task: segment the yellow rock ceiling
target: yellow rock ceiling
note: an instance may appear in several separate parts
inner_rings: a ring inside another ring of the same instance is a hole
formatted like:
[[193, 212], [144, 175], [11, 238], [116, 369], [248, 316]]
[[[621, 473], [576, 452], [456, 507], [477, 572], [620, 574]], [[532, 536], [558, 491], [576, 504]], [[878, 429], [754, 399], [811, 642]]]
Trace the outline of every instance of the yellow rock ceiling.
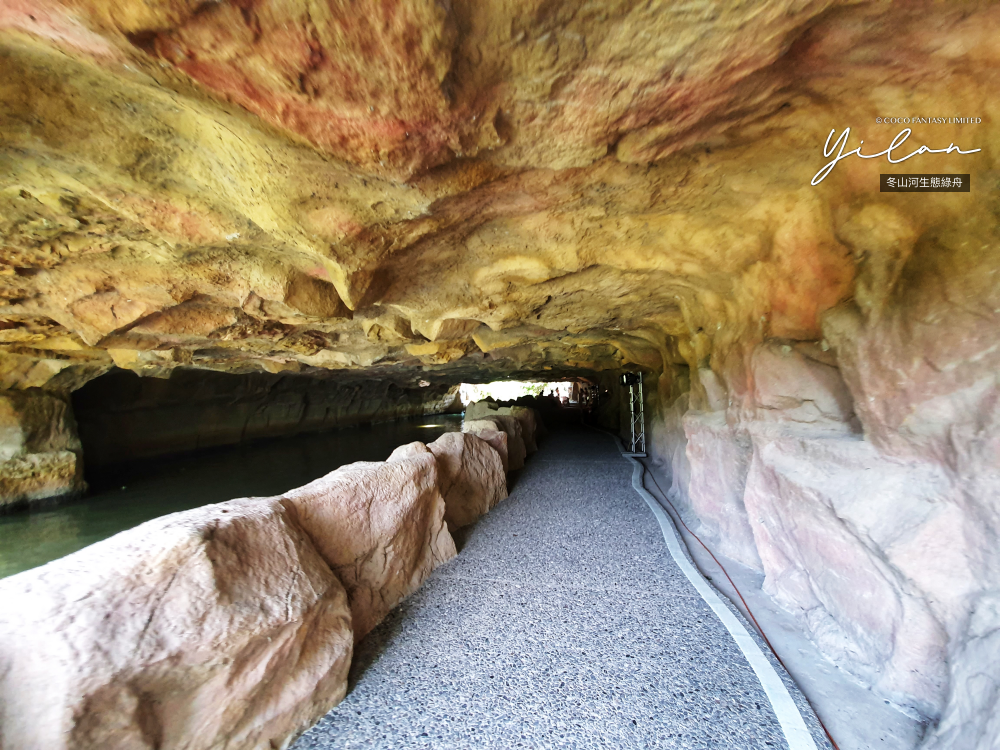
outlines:
[[[993, 2], [666, 2], [239, 0], [192, 2], [4, 0], [0, 10], [0, 385], [73, 388], [114, 365], [157, 376], [183, 365], [234, 371], [351, 372], [403, 379], [485, 379], [507, 373], [531, 376], [634, 365], [657, 369], [670, 362], [726, 368], [727, 354], [766, 338], [818, 342], [822, 313], [849, 298], [874, 315], [915, 247], [979, 248], [953, 260], [997, 266], [997, 175], [1000, 6]], [[814, 187], [829, 130], [852, 127], [851, 146], [881, 151], [903, 127], [876, 117], [977, 117], [981, 123], [915, 125], [907, 146], [982, 148], [976, 155], [922, 155], [892, 169], [884, 159], [847, 158]], [[878, 175], [888, 171], [973, 173], [972, 193], [880, 195]]]

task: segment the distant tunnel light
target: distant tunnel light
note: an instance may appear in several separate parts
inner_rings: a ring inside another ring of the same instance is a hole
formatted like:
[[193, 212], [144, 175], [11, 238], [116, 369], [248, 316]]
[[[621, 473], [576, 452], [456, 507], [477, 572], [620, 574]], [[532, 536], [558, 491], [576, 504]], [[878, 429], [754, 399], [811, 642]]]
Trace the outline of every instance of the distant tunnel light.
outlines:
[[473, 402], [485, 399], [490, 399], [498, 401], [510, 401], [526, 395], [539, 396], [552, 396], [569, 399], [573, 392], [573, 383], [569, 381], [561, 382], [498, 381], [493, 383], [483, 384], [475, 384], [463, 383], [460, 387], [460, 397], [464, 407]]

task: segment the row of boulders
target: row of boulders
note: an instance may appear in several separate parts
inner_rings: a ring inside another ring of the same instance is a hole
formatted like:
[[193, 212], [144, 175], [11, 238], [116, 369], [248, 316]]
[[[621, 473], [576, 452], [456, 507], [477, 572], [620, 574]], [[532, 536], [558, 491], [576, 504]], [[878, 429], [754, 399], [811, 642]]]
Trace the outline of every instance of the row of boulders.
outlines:
[[507, 496], [505, 466], [521, 465], [528, 446], [535, 445], [538, 423], [532, 410], [479, 407], [463, 433], [447, 433], [432, 443], [402, 445], [384, 462], [355, 462], [279, 497], [236, 499], [158, 518], [36, 569], [0, 581], [0, 750], [224, 748], [228, 750], [281, 748], [344, 697], [354, 644], [457, 550], [449, 530], [471, 523]]
[[542, 434], [544, 428], [534, 409], [523, 406], [501, 407], [492, 401], [481, 401], [469, 405], [466, 410], [463, 431], [476, 434], [489, 442], [500, 454], [504, 462], [504, 470], [516, 470], [523, 467], [526, 456], [537, 450], [537, 440]]

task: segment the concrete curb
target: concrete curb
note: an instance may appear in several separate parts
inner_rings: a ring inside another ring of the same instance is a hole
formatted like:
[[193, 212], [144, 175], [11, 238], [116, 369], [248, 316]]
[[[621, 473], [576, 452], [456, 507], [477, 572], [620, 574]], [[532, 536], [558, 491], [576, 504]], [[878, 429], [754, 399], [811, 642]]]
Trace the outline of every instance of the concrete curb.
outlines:
[[643, 486], [644, 468], [640, 462], [626, 454], [617, 436], [609, 435], [615, 442], [620, 453], [633, 464], [632, 487], [644, 500], [658, 521], [664, 540], [672, 558], [708, 606], [712, 609], [733, 638], [757, 676], [769, 700], [791, 750], [817, 750], [815, 743], [798, 709], [781, 679], [744, 626], [720, 599], [718, 595], [693, 566], [682, 550], [679, 535], [672, 521], [659, 503]]

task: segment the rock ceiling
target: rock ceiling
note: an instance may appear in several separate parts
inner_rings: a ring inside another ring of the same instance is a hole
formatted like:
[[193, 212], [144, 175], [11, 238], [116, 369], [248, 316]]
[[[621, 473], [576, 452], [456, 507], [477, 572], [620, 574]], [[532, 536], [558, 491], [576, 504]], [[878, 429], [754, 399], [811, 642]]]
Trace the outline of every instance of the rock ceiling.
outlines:
[[996, 182], [1000, 8], [996, 3], [785, 0], [738, 2], [430, 0], [167, 0], [1, 0], [0, 13], [0, 377], [4, 387], [74, 388], [114, 365], [157, 376], [177, 366], [456, 380], [684, 363], [695, 365], [764, 338], [819, 342], [821, 314], [849, 297], [876, 313], [903, 260], [938, 247], [975, 247], [995, 258], [999, 192], [879, 195], [884, 160], [845, 159], [821, 184], [812, 187], [829, 130], [852, 127], [852, 139], [885, 148], [902, 126], [875, 123], [878, 116], [981, 116], [979, 125], [942, 124], [915, 129], [912, 146], [983, 148], [977, 156], [921, 155], [910, 172], [970, 172]]

